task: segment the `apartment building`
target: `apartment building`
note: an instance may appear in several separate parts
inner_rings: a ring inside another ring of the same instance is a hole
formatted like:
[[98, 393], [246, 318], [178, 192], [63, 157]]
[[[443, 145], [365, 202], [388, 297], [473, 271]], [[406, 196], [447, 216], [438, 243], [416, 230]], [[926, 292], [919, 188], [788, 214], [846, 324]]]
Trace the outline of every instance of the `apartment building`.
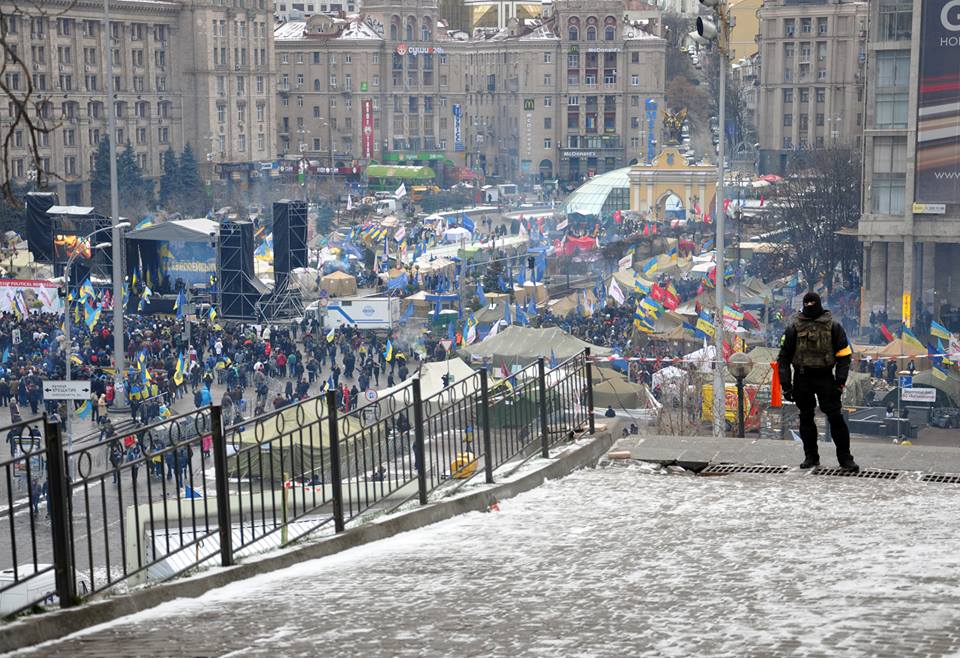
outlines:
[[364, 6], [364, 14], [340, 18], [321, 16], [278, 26], [275, 35], [279, 72], [279, 136], [281, 153], [304, 156], [339, 167], [390, 162], [433, 165], [447, 182], [462, 167], [504, 180], [560, 179], [572, 182], [646, 158], [650, 118], [654, 119], [653, 134], [660, 135], [660, 118], [644, 111], [651, 105], [662, 107], [665, 45], [656, 19], [624, 21], [624, 2], [613, 0], [590, 2], [567, 0], [543, 5], [539, 19], [510, 19], [506, 28], [478, 28], [471, 34], [451, 29], [438, 17], [438, 6], [404, 0], [386, 0]]
[[862, 319], [866, 319], [872, 311], [884, 309], [891, 320], [913, 321], [924, 311], [946, 322], [955, 330], [960, 329], [960, 175], [960, 148], [956, 142], [960, 129], [960, 103], [956, 90], [939, 82], [960, 78], [960, 61], [956, 54], [958, 24], [955, 13], [948, 12], [949, 0], [915, 3], [908, 0], [880, 0], [870, 3], [864, 142], [863, 212], [858, 228], [864, 251]]
[[[189, 142], [201, 159], [209, 160], [206, 176], [241, 181], [254, 171], [253, 161], [274, 157], [275, 152], [272, 69], [272, 19], [267, 0], [116, 0], [110, 3], [111, 17], [105, 34], [103, 3], [47, 0], [30, 5], [2, 3], [7, 41], [27, 63], [38, 110], [55, 129], [38, 137], [43, 170], [56, 174], [47, 180], [65, 203], [80, 204], [89, 201], [89, 178], [98, 144], [107, 134], [107, 111], [115, 113], [117, 148], [132, 144], [139, 165], [149, 179], [158, 179], [162, 171], [162, 157], [170, 146], [178, 152]], [[6, 172], [24, 186], [36, 176], [28, 149], [26, 129], [14, 131]], [[27, 93], [23, 71], [7, 68], [4, 81], [12, 94]], [[0, 122], [11, 122], [16, 106], [0, 109]]]
[[357, 11], [359, 3], [354, 0], [333, 1], [325, 0], [273, 0], [275, 19], [285, 22], [293, 20], [302, 20], [318, 13], [323, 13], [333, 15], [338, 15], [343, 12], [352, 13]]
[[862, 134], [867, 31], [867, 3], [832, 0], [766, 0], [758, 11], [760, 68], [757, 122], [760, 173], [786, 174], [793, 151], [800, 149], [823, 148], [835, 143], [849, 143], [859, 147]]

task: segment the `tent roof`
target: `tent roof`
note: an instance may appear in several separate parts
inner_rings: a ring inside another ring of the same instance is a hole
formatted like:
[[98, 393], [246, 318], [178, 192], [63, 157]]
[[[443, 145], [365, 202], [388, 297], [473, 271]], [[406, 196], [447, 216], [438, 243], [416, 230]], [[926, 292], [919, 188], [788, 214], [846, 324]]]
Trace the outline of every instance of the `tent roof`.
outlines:
[[125, 237], [132, 239], [149, 240], [195, 242], [208, 241], [219, 234], [219, 223], [203, 218], [193, 218], [163, 222], [128, 232]]
[[[469, 379], [474, 373], [474, 369], [457, 356], [446, 361], [430, 362], [423, 362], [420, 368], [404, 381], [393, 387], [379, 391], [378, 398], [385, 398], [394, 392], [401, 389], [412, 381], [412, 379], [419, 376], [422, 399], [427, 399], [443, 390], [443, 384], [442, 377], [449, 372], [451, 379], [451, 395], [456, 399], [463, 393], [470, 394], [476, 392], [478, 388], [478, 380], [472, 380], [466, 384], [466, 390], [457, 383]], [[447, 402], [447, 394], [443, 395], [443, 402]]]
[[355, 280], [354, 276], [344, 272], [336, 270], [323, 276], [321, 280]]
[[922, 347], [912, 346], [907, 344], [900, 338], [896, 338], [878, 351], [877, 355], [882, 357], [905, 356], [916, 356], [926, 354], [926, 349]]
[[464, 354], [474, 359], [488, 358], [498, 365], [499, 363], [528, 365], [540, 357], [550, 358], [551, 352], [560, 362], [581, 352], [585, 348], [590, 346], [593, 356], [606, 356], [612, 353], [608, 348], [594, 346], [571, 335], [556, 327], [539, 329], [514, 326], [510, 326], [500, 331], [496, 336], [459, 350]]

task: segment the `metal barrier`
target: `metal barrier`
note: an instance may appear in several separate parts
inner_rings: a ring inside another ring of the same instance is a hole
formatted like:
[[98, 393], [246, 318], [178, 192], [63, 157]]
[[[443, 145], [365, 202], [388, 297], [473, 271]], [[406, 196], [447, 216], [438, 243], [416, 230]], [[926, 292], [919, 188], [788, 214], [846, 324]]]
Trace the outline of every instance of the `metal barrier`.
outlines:
[[[224, 424], [219, 406], [203, 408], [124, 433], [107, 441], [65, 451], [59, 426], [36, 419], [6, 428], [14, 447], [12, 458], [0, 463], [5, 475], [7, 531], [0, 530], [0, 570], [0, 617], [55, 599], [65, 608], [89, 594], [173, 578], [198, 567], [233, 564], [237, 558], [283, 546], [325, 527], [335, 533], [372, 512], [393, 509], [410, 499], [426, 505], [430, 491], [482, 474], [492, 484], [497, 468], [519, 457], [549, 454], [549, 447], [593, 425], [590, 353], [583, 352], [549, 369], [541, 358], [492, 387], [483, 369], [424, 399], [416, 378], [375, 402], [340, 414], [334, 390], [249, 420]], [[40, 521], [38, 504], [45, 491], [50, 521]]]

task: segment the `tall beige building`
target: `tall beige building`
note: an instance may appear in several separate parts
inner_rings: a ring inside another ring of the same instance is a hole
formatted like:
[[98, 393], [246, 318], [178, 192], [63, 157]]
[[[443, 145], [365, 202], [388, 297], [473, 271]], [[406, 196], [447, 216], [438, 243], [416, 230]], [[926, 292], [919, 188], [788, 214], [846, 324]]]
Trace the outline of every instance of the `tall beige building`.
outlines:
[[862, 318], [867, 319], [872, 311], [885, 310], [891, 321], [917, 319], [928, 313], [955, 331], [960, 330], [960, 189], [960, 99], [955, 83], [960, 76], [960, 64], [956, 52], [958, 23], [955, 11], [949, 12], [950, 0], [930, 0], [922, 3], [905, 0], [884, 0], [871, 3], [868, 54], [862, 214], [858, 233], [864, 247], [864, 262]]
[[835, 143], [859, 145], [863, 129], [864, 77], [866, 59], [867, 3], [832, 0], [766, 0], [758, 11], [760, 67], [757, 125], [760, 173], [786, 174], [792, 153], [798, 149], [823, 148]]
[[568, 0], [543, 5], [539, 19], [510, 19], [504, 28], [479, 28], [470, 34], [446, 28], [435, 5], [398, 0], [364, 4], [364, 14], [342, 18], [320, 16], [279, 26], [275, 32], [278, 66], [280, 152], [298, 157], [300, 153], [323, 163], [330, 163], [330, 138], [333, 142], [333, 166], [362, 166], [371, 162], [432, 165], [448, 183], [460, 167], [468, 167], [491, 177], [514, 181], [558, 178], [569, 182], [645, 159], [650, 135], [659, 136], [659, 111], [648, 125], [647, 101], [662, 108], [665, 44], [656, 18], [625, 22], [623, 1], [580, 2]]
[[[77, 204], [89, 202], [89, 179], [98, 142], [106, 136], [108, 111], [115, 112], [118, 149], [130, 143], [147, 178], [156, 179], [161, 175], [163, 153], [172, 146], [177, 152], [190, 142], [207, 178], [246, 182], [256, 169], [254, 162], [275, 157], [272, 8], [267, 0], [116, 0], [110, 3], [111, 22], [105, 35], [102, 3], [46, 0], [40, 4], [4, 4], [7, 40], [27, 63], [35, 91], [33, 97], [55, 130], [39, 137], [44, 170], [54, 173], [48, 184], [59, 192], [63, 202]], [[6, 173], [24, 185], [33, 175], [26, 129], [15, 131]], [[24, 73], [8, 68], [4, 80], [13, 94], [27, 91]], [[0, 112], [0, 122], [11, 122], [10, 106]]]

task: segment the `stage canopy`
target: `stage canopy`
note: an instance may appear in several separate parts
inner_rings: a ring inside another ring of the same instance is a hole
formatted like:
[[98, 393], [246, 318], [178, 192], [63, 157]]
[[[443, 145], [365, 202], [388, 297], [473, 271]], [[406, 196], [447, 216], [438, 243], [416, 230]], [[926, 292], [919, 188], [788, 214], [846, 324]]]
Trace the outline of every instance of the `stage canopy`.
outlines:
[[144, 240], [193, 242], [202, 241], [207, 242], [219, 235], [219, 223], [203, 218], [189, 219], [167, 221], [131, 231], [126, 234], [127, 239]]

